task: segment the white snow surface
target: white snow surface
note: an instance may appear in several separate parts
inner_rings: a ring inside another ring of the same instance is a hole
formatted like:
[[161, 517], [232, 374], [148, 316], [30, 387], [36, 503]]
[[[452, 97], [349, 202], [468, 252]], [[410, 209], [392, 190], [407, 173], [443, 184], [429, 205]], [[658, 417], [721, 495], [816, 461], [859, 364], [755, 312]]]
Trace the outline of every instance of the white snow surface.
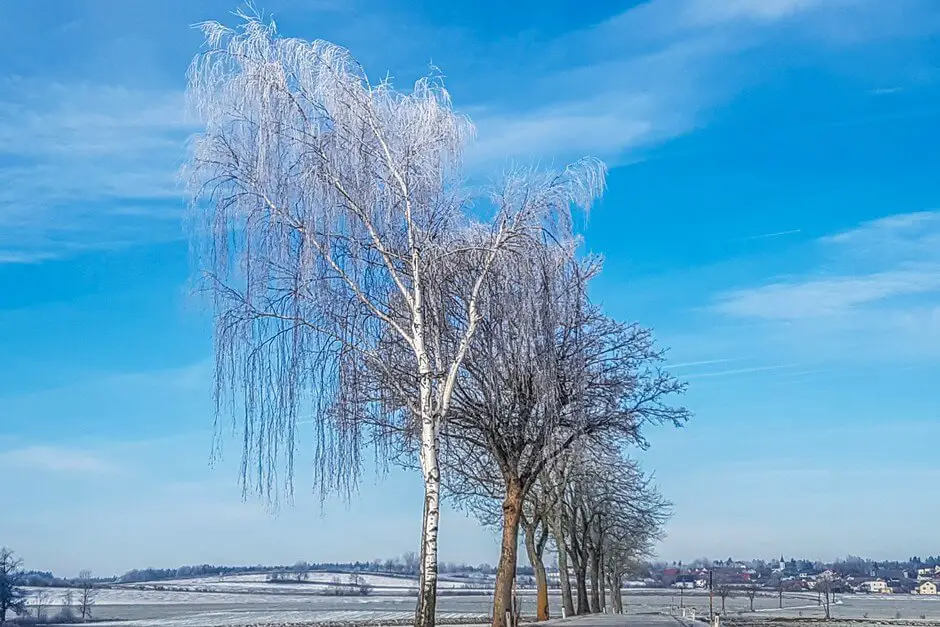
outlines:
[[[272, 573], [257, 573], [146, 582], [119, 584], [124, 587], [140, 587], [187, 590], [197, 591], [204, 590], [246, 593], [268, 592], [279, 593], [294, 592], [312, 594], [321, 594], [324, 587], [336, 580], [345, 585], [351, 585], [349, 573], [309, 571], [305, 581], [294, 581], [296, 573], [287, 573], [288, 583], [272, 583], [268, 581]], [[373, 595], [387, 592], [400, 594], [418, 590], [418, 582], [416, 578], [409, 578], [370, 574], [358, 575], [362, 582], [372, 587]], [[444, 578], [439, 580], [437, 588], [449, 590], [472, 589], [486, 589], [492, 586], [492, 582], [484, 579], [468, 579]]]
[[[217, 604], [221, 605], [242, 604], [274, 604], [287, 601], [312, 602], [321, 597], [310, 595], [274, 595], [258, 593], [229, 593], [211, 592], [205, 593], [186, 591], [164, 590], [139, 590], [124, 588], [96, 589], [94, 599], [95, 605], [176, 605]], [[77, 604], [80, 592], [78, 589], [57, 588], [24, 588], [29, 595], [27, 604], [35, 605], [37, 601], [35, 594], [39, 591], [45, 591], [48, 595], [45, 605], [60, 606], [64, 604], [67, 593], [71, 591], [73, 605]], [[358, 603], [368, 602], [370, 597], [343, 597]]]
[[[94, 624], [98, 627], [246, 627], [250, 625], [284, 626], [293, 624], [340, 623], [378, 624], [408, 620], [412, 616], [415, 598], [404, 594], [394, 594], [394, 588], [368, 597], [354, 596], [341, 597], [325, 595], [319, 584], [266, 584], [266, 575], [242, 575], [223, 578], [205, 578], [154, 583], [149, 585], [174, 585], [192, 590], [135, 589], [132, 584], [97, 590], [93, 615], [111, 622]], [[868, 618], [875, 620], [902, 618], [916, 621], [940, 619], [940, 597], [924, 597], [912, 595], [841, 595], [832, 609], [834, 618], [841, 621]], [[780, 610], [777, 594], [763, 593], [755, 599], [755, 613], [749, 613], [749, 601], [742, 596], [728, 597], [726, 616], [749, 619], [818, 619], [822, 614], [815, 595], [806, 593], [786, 594]], [[631, 590], [623, 592], [627, 613], [676, 611], [678, 607], [695, 608], [699, 615], [707, 615], [709, 596], [701, 591]], [[486, 615], [492, 602], [491, 594], [480, 590], [470, 596], [443, 596], [438, 600], [442, 621], [475, 621]], [[29, 588], [30, 595], [42, 589], [52, 598], [46, 605], [61, 604], [68, 590]], [[531, 590], [519, 590], [524, 615], [533, 611], [535, 599]], [[559, 600], [554, 591], [550, 598], [553, 615], [559, 615]], [[318, 573], [317, 579], [328, 581], [337, 574]], [[72, 589], [73, 603], [77, 601], [78, 591]], [[230, 584], [230, 588], [220, 588], [211, 584]], [[285, 586], [288, 591], [303, 589], [306, 593], [284, 592]], [[412, 589], [408, 579], [401, 590]], [[211, 592], [199, 592], [195, 588], [218, 590]], [[716, 598], [714, 602], [717, 609], [721, 602]], [[57, 610], [49, 607], [50, 615]], [[269, 593], [272, 588], [281, 593]]]
[[[361, 581], [373, 587], [369, 596], [332, 596], [326, 594], [328, 586], [338, 579], [343, 585], [351, 585], [350, 576], [346, 573], [310, 571], [305, 582], [269, 583], [270, 573], [261, 573], [117, 584], [96, 590], [94, 602], [98, 605], [184, 605], [275, 604], [289, 602], [316, 603], [320, 600], [359, 606], [382, 602], [390, 596], [406, 596], [417, 591], [417, 579], [368, 574], [359, 576]], [[47, 604], [54, 606], [63, 605], [67, 592], [72, 591], [73, 603], [77, 602], [80, 590], [61, 588], [27, 588], [31, 605], [36, 603], [35, 593], [43, 589], [48, 595]], [[485, 580], [441, 580], [438, 588], [448, 590], [475, 589], [489, 589], [490, 583]]]
[[[273, 625], [314, 624], [324, 622], [358, 624], [379, 624], [413, 619], [413, 612], [366, 612], [356, 611], [338, 612], [294, 611], [280, 612], [276, 611], [264, 612], [260, 611], [247, 614], [243, 612], [219, 611], [164, 618], [128, 621], [96, 622], [95, 627], [216, 627], [220, 626], [233, 627], [252, 625]], [[458, 613], [438, 613], [438, 621], [445, 624], [449, 621], [464, 621], [481, 618], [477, 615], [470, 615]]]

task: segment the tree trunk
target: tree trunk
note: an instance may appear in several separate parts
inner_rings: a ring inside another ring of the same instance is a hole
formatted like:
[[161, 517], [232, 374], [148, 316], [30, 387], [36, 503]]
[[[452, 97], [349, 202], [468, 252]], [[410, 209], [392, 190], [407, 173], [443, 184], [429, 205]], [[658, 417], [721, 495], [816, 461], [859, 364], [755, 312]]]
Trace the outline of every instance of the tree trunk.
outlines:
[[515, 579], [517, 561], [518, 533], [523, 500], [523, 488], [517, 477], [506, 481], [505, 495], [503, 503], [503, 527], [501, 553], [497, 570], [494, 597], [492, 623], [492, 627], [513, 627], [506, 624], [506, 613], [512, 609], [513, 586]]
[[523, 524], [525, 544], [529, 560], [535, 573], [536, 584], [537, 588], [536, 611], [537, 621], [545, 621], [550, 619], [547, 584], [547, 577], [545, 567], [540, 553], [536, 545], [536, 525], [528, 524]]
[[595, 546], [589, 551], [591, 588], [590, 593], [590, 611], [593, 613], [601, 613], [600, 596], [600, 590], [603, 585], [601, 578], [599, 549]]
[[604, 575], [605, 569], [604, 553], [600, 551], [599, 577], [598, 577], [600, 584], [600, 607], [601, 611], [606, 613], [607, 609], [606, 583]]
[[440, 508], [440, 487], [439, 448], [437, 434], [437, 417], [430, 411], [431, 381], [429, 377], [422, 377], [421, 386], [422, 424], [420, 458], [425, 485], [425, 498], [421, 552], [421, 563], [419, 581], [419, 594], [415, 618], [415, 627], [434, 627], [435, 623], [438, 564], [438, 539]]
[[587, 588], [587, 577], [585, 560], [581, 559], [575, 566], [575, 572], [577, 591], [577, 614], [580, 615], [590, 613]]
[[618, 574], [615, 580], [615, 596], [617, 608], [617, 613], [623, 614], [624, 610], [622, 598], [622, 575]]
[[621, 589], [622, 585], [620, 575], [613, 575], [609, 577], [609, 583], [611, 590], [611, 598], [612, 610], [614, 613], [621, 614], [623, 613]]
[[589, 613], [588, 597], [586, 580], [587, 572], [586, 556], [580, 541], [577, 523], [578, 509], [574, 507], [569, 525], [569, 532], [571, 543], [571, 549], [570, 553], [576, 581], [577, 607], [576, 613], [580, 615]]
[[560, 520], [561, 516], [558, 513], [553, 519], [552, 530], [555, 540], [558, 556], [559, 576], [563, 607], [566, 617], [571, 617], [575, 614], [568, 568], [567, 550], [562, 529], [562, 525]]
[[589, 542], [586, 543], [589, 548], [591, 575], [591, 609], [593, 613], [601, 613], [604, 608], [604, 589], [605, 585], [602, 558], [602, 539], [601, 521], [599, 517], [590, 524], [589, 535]]

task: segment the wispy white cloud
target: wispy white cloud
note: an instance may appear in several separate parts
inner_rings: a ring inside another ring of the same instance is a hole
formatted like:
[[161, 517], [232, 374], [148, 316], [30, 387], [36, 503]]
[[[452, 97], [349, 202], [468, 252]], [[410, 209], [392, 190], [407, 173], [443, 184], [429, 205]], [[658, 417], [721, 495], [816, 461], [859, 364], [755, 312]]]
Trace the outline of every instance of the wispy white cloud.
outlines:
[[0, 264], [28, 264], [35, 263], [55, 258], [57, 255], [51, 252], [23, 250], [17, 251], [0, 251]]
[[791, 229], [793, 230], [788, 230], [768, 233], [756, 235], [744, 238], [742, 241], [750, 241], [755, 240], [768, 239], [790, 235], [798, 234], [802, 232], [801, 229]]
[[921, 211], [888, 216], [864, 223], [855, 228], [829, 236], [821, 238], [820, 242], [841, 247], [841, 252], [858, 256], [872, 256], [879, 261], [883, 259], [917, 261], [929, 257], [940, 258], [940, 211]]
[[685, 380], [731, 376], [787, 369], [796, 367], [796, 364], [786, 364], [782, 365], [762, 366], [755, 367], [722, 370], [684, 375], [681, 378]]
[[794, 320], [847, 314], [862, 306], [875, 304], [906, 296], [929, 295], [940, 299], [940, 212], [916, 212], [889, 216], [868, 222], [850, 230], [821, 238], [818, 243], [821, 248], [824, 267], [851, 267], [852, 272], [825, 271], [821, 269], [802, 276], [779, 280], [760, 286], [726, 292], [718, 296], [713, 308], [718, 312], [734, 316], [778, 320]]
[[135, 91], [107, 85], [49, 83], [15, 77], [0, 80], [0, 157], [6, 166], [0, 169], [0, 264], [40, 261], [89, 249], [178, 237], [182, 202], [175, 178], [188, 130], [183, 118], [182, 94], [162, 91]]
[[843, 314], [855, 307], [899, 296], [928, 293], [940, 290], [940, 266], [930, 265], [921, 267], [887, 271], [858, 276], [852, 275], [774, 283], [756, 288], [733, 291], [720, 296], [715, 308], [719, 312], [736, 316], [786, 320]]
[[[787, 18], [822, 7], [826, 0], [726, 0], [722, 2], [715, 2], [708, 0], [694, 0], [683, 4], [680, 21], [687, 24], [699, 26], [721, 24], [737, 21], [770, 22]], [[832, 4], [834, 0], [829, 0], [828, 4]]]
[[877, 96], [881, 96], [899, 93], [903, 91], [903, 88], [899, 87], [886, 87], [882, 88], [870, 89], [867, 93], [871, 95]]
[[110, 474], [117, 472], [118, 468], [110, 462], [88, 451], [51, 446], [33, 446], [0, 452], [0, 468], [33, 472]]
[[769, 343], [790, 354], [798, 348], [832, 358], [864, 355], [870, 358], [900, 357], [933, 359], [940, 355], [940, 212], [927, 211], [894, 215], [867, 222], [848, 230], [820, 238], [809, 252], [816, 262], [803, 272], [770, 280], [762, 284], [719, 292], [710, 304], [711, 311], [738, 324], [748, 322], [750, 347], [756, 342]]
[[[837, 18], [846, 30], [858, 24], [878, 23], [882, 5], [855, 0], [652, 0], [589, 28], [569, 33], [545, 45], [539, 71], [519, 78], [517, 85], [527, 96], [525, 105], [512, 110], [483, 111], [475, 117], [481, 141], [469, 153], [475, 165], [506, 158], [529, 160], [548, 156], [565, 159], [591, 153], [619, 165], [632, 152], [689, 132], [705, 122], [708, 111], [727, 101], [771, 71], [757, 65], [762, 57], [754, 54], [771, 46], [834, 45], [826, 24]], [[869, 40], [862, 34], [841, 45], [857, 45]], [[911, 5], [909, 20], [914, 21], [918, 2], [904, 0]], [[874, 38], [884, 34], [860, 29]], [[902, 37], [903, 29], [892, 34]]]
[[699, 366], [740, 361], [740, 358], [723, 358], [719, 359], [714, 359], [695, 361], [672, 364], [667, 365], [665, 369], [680, 369]]

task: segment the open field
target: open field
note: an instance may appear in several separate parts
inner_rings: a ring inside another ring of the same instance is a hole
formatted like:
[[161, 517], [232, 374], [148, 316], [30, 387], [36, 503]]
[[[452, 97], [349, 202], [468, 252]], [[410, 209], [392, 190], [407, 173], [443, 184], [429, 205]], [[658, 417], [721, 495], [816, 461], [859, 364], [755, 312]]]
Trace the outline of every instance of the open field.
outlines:
[[[932, 597], [906, 594], [882, 595], [837, 595], [831, 607], [832, 619], [860, 620], [869, 619], [885, 620], [889, 619], [928, 620], [940, 623], [940, 596]], [[780, 600], [775, 592], [760, 593], [754, 600], [754, 613], [749, 612], [750, 602], [742, 593], [727, 599], [725, 603], [725, 615], [730, 618], [742, 618], [750, 620], [793, 619], [801, 618], [816, 619], [824, 617], [824, 611], [818, 603], [817, 594], [809, 592], [788, 593], [783, 596], [783, 608], [779, 608]], [[708, 613], [709, 601], [707, 592], [701, 591], [686, 592], [682, 595], [665, 590], [632, 590], [624, 593], [627, 604], [634, 611], [668, 611], [681, 605], [686, 608], [694, 608], [699, 616]], [[721, 600], [716, 596], [713, 601], [716, 612], [721, 610]]]
[[[410, 579], [370, 575], [365, 578], [375, 589], [369, 596], [329, 596], [324, 594], [325, 587], [335, 576], [345, 580], [346, 575], [330, 573], [310, 573], [310, 583], [268, 584], [266, 575], [244, 575], [118, 585], [98, 591], [94, 611], [95, 619], [119, 622], [127, 627], [209, 627], [330, 623], [357, 623], [390, 624], [406, 622], [411, 618], [416, 597], [410, 595], [417, 583]], [[840, 595], [832, 608], [832, 618], [850, 620], [885, 620], [940, 621], [940, 597], [920, 597], [912, 595]], [[763, 593], [754, 599], [755, 613], [749, 612], [749, 600], [742, 594], [726, 599], [725, 616], [732, 622], [773, 622], [803, 618], [809, 623], [823, 615], [814, 593], [789, 593], [784, 596], [782, 610], [776, 593]], [[681, 606], [702, 615], [708, 613], [709, 601], [707, 592], [642, 589], [624, 590], [625, 611], [630, 614], [676, 611]], [[492, 598], [487, 590], [464, 590], [462, 582], [444, 581], [438, 609], [442, 622], [461, 623], [486, 622]], [[524, 616], [534, 614], [535, 599], [533, 590], [520, 590], [519, 597]], [[560, 616], [560, 599], [555, 593], [550, 598], [553, 616]], [[52, 604], [61, 604], [67, 590], [51, 590]], [[715, 611], [721, 610], [721, 600], [715, 597]]]

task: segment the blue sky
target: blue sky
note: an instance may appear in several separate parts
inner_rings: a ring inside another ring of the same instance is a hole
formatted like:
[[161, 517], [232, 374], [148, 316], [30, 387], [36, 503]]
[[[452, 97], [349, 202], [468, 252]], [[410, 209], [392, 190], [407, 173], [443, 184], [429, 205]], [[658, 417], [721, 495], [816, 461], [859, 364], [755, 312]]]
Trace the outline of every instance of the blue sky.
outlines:
[[[472, 173], [497, 173], [510, 161], [560, 162], [590, 153], [610, 163], [609, 191], [584, 230], [587, 246], [607, 259], [594, 294], [612, 314], [654, 327], [677, 373], [690, 382], [686, 403], [697, 413], [687, 428], [650, 431], [652, 449], [639, 455], [676, 506], [659, 554], [666, 559], [791, 554], [830, 558], [851, 553], [885, 557], [936, 553], [934, 529], [915, 521], [937, 520], [940, 422], [940, 129], [940, 11], [932, 0], [652, 0], [639, 2], [274, 0], [265, 5], [287, 35], [329, 39], [349, 47], [372, 75], [390, 74], [405, 87], [433, 64], [443, 69], [456, 105], [477, 123], [478, 141], [467, 156]], [[191, 129], [183, 113], [184, 72], [201, 39], [188, 25], [204, 19], [231, 19], [232, 2], [47, 1], [7, 0], [0, 34], [0, 471], [4, 479], [0, 542], [16, 549], [29, 565], [73, 574], [86, 567], [103, 574], [151, 565], [374, 559], [416, 549], [421, 500], [419, 477], [397, 471], [379, 481], [369, 476], [356, 503], [318, 502], [301, 479], [295, 504], [274, 517], [255, 501], [243, 503], [236, 479], [238, 448], [211, 468], [211, 337], [204, 310], [188, 294], [189, 269], [177, 173]], [[442, 531], [442, 560], [496, 562], [497, 537], [457, 512], [446, 511]]]

